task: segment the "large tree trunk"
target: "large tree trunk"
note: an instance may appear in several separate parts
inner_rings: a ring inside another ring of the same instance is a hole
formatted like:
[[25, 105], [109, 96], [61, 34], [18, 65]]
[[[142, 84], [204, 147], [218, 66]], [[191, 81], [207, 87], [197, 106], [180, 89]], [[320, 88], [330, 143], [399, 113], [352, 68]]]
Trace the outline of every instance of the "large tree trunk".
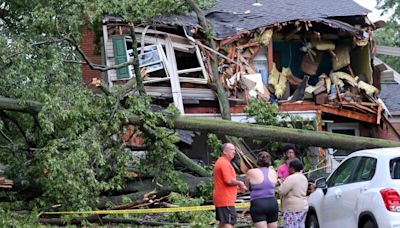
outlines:
[[[396, 141], [347, 135], [327, 132], [319, 132], [308, 130], [296, 129], [272, 126], [242, 123], [225, 120], [208, 119], [202, 118], [176, 117], [174, 120], [174, 125], [176, 129], [188, 130], [234, 136], [252, 139], [275, 141], [291, 143], [307, 146], [316, 146], [328, 148], [342, 149], [352, 151], [362, 149], [384, 147], [400, 147], [400, 142]], [[133, 124], [140, 124], [139, 118], [130, 118], [129, 121]]]
[[400, 142], [366, 137], [352, 136], [327, 132], [319, 132], [308, 130], [296, 129], [272, 126], [242, 123], [224, 120], [218, 120], [184, 117], [177, 117], [174, 121], [174, 126], [178, 129], [205, 132], [211, 132], [217, 134], [234, 136], [252, 139], [275, 141], [291, 143], [307, 146], [316, 146], [328, 148], [342, 149], [352, 151], [362, 149], [384, 147], [400, 147]]
[[209, 172], [201, 166], [188, 157], [182, 152], [178, 150], [176, 150], [175, 158], [178, 162], [180, 164], [188, 169], [193, 172], [202, 177], [207, 177], [211, 176], [211, 173]]
[[[222, 135], [228, 135], [246, 138], [284, 142], [299, 144], [307, 146], [318, 146], [322, 147], [348, 150], [352, 151], [362, 149], [384, 147], [400, 147], [400, 142], [373, 138], [352, 136], [327, 132], [318, 132], [314, 131], [270, 126], [240, 123], [226, 120], [218, 120], [184, 117], [176, 117], [174, 120], [175, 128], [178, 129], [214, 133]], [[7, 110], [25, 112], [31, 112], [40, 111], [42, 104], [34, 101], [29, 101], [22, 103], [17, 100], [0, 97], [0, 110]], [[129, 120], [130, 124], [140, 125], [141, 121], [138, 117], [132, 116]]]

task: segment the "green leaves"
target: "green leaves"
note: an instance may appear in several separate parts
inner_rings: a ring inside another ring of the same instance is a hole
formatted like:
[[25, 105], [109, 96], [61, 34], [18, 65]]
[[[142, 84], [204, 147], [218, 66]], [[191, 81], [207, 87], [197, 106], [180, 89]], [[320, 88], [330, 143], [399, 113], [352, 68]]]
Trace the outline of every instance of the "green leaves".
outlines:
[[400, 4], [398, 0], [377, 0], [377, 4], [378, 6], [377, 8], [381, 9], [386, 13], [393, 13], [392, 16], [392, 20], [395, 21], [400, 19]]
[[[392, 21], [387, 23], [384, 28], [379, 29], [374, 32], [374, 38], [377, 44], [377, 45], [381, 45], [395, 47], [400, 47], [400, 24], [394, 20]], [[376, 56], [379, 58], [391, 67], [395, 69], [396, 71], [400, 72], [400, 57], [384, 55], [380, 54]]]
[[[150, 108], [151, 101], [149, 97], [136, 97], [102, 96], [87, 89], [83, 84], [79, 65], [66, 62], [66, 60], [78, 60], [82, 57], [66, 42], [60, 38], [73, 36], [79, 44], [80, 30], [85, 23], [100, 22], [104, 14], [120, 16], [126, 20], [137, 24], [162, 13], [181, 13], [188, 9], [184, 0], [112, 0], [108, 1], [90, 0], [71, 0], [67, 1], [53, 0], [15, 0], [5, 2], [0, 14], [0, 76], [0, 96], [18, 99], [23, 101], [32, 100], [40, 102], [44, 105], [39, 113], [18, 113], [7, 111], [0, 111], [0, 128], [8, 137], [0, 136], [0, 163], [7, 165], [6, 172], [7, 177], [23, 182], [29, 186], [35, 186], [41, 190], [41, 194], [31, 202], [30, 207], [39, 207], [45, 210], [82, 210], [96, 207], [96, 200], [100, 194], [112, 190], [119, 190], [124, 186], [128, 165], [140, 168], [142, 172], [155, 175], [158, 181], [179, 186], [180, 190], [187, 188], [179, 179], [174, 169], [175, 144], [179, 139], [176, 133], [170, 130], [173, 126], [171, 119], [178, 111], [172, 107], [168, 109], [169, 114], [158, 112], [153, 112]], [[148, 149], [144, 160], [132, 161], [131, 152], [124, 147], [123, 135], [125, 134], [123, 127], [130, 115], [138, 115], [143, 122], [142, 136]], [[158, 127], [159, 121], [164, 122], [166, 127]], [[56, 209], [50, 207], [56, 204], [62, 205]], [[117, 86], [112, 90], [119, 92]], [[101, 26], [94, 28], [99, 31]]]

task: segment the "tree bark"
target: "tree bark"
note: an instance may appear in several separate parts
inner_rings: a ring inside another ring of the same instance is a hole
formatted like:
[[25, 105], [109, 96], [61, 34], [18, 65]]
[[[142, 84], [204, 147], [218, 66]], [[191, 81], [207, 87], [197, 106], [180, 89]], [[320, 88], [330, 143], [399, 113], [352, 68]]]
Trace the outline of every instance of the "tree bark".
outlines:
[[34, 101], [23, 101], [15, 99], [12, 99], [0, 96], [0, 110], [7, 110], [20, 112], [29, 113], [38, 113], [42, 109], [43, 105], [42, 103]]
[[138, 44], [135, 33], [134, 25], [132, 23], [130, 26], [130, 34], [132, 41], [133, 55], [134, 59], [133, 60], [133, 65], [132, 63], [135, 72], [136, 84], [138, 90], [140, 95], [142, 96], [146, 95], [142, 77], [140, 70], [140, 67], [139, 56], [137, 48]]
[[181, 117], [177, 117], [174, 121], [174, 125], [176, 129], [188, 130], [204, 132], [209, 132], [217, 134], [234, 136], [252, 139], [275, 141], [298, 144], [306, 146], [316, 146], [328, 148], [342, 149], [352, 151], [363, 149], [383, 147], [400, 147], [400, 142], [366, 137], [352, 136], [327, 132], [319, 132], [308, 130], [296, 129], [272, 126], [242, 123], [224, 120], [217, 120], [197, 118]]
[[201, 166], [188, 157], [182, 152], [178, 150], [176, 150], [175, 158], [179, 163], [180, 164], [187, 168], [191, 171], [202, 177], [208, 177], [213, 175]]

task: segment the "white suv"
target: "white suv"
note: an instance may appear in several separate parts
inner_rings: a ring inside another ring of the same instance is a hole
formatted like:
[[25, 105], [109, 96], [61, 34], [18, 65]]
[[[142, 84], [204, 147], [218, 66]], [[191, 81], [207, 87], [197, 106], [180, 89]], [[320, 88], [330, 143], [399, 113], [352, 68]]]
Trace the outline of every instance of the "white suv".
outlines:
[[366, 228], [400, 228], [400, 147], [396, 148], [385, 148], [365, 150], [354, 152], [341, 162], [337, 169], [326, 179], [322, 178], [316, 180], [317, 190], [310, 195], [309, 200], [309, 210], [306, 221], [306, 227], [320, 228], [355, 228], [359, 227]]

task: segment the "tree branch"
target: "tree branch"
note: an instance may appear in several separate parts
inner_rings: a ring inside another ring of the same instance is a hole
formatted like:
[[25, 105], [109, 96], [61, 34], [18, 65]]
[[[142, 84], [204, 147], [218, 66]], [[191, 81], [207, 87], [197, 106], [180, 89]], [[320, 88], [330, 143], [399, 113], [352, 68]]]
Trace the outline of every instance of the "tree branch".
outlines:
[[0, 134], [8, 141], [12, 144], [13, 144], [13, 142], [10, 137], [8, 137], [0, 128]]
[[[109, 66], [105, 66], [97, 64], [92, 63], [87, 56], [80, 47], [75, 40], [71, 38], [65, 37], [64, 39], [70, 43], [71, 45], [75, 47], [78, 52], [84, 60], [84, 64], [85, 63], [93, 70], [105, 71], [118, 69], [124, 67], [126, 67], [130, 65], [133, 65], [133, 61], [129, 62], [122, 63], [117, 65]], [[83, 64], [82, 62], [78, 61], [75, 63]], [[71, 62], [74, 60], [68, 60], [67, 61]]]
[[28, 146], [28, 148], [30, 147], [30, 143], [27, 137], [25, 132], [22, 127], [18, 122], [13, 116], [10, 116], [2, 110], [0, 110], [0, 111], [5, 117], [6, 118], [10, 120], [18, 129], [23, 137], [27, 146]]

